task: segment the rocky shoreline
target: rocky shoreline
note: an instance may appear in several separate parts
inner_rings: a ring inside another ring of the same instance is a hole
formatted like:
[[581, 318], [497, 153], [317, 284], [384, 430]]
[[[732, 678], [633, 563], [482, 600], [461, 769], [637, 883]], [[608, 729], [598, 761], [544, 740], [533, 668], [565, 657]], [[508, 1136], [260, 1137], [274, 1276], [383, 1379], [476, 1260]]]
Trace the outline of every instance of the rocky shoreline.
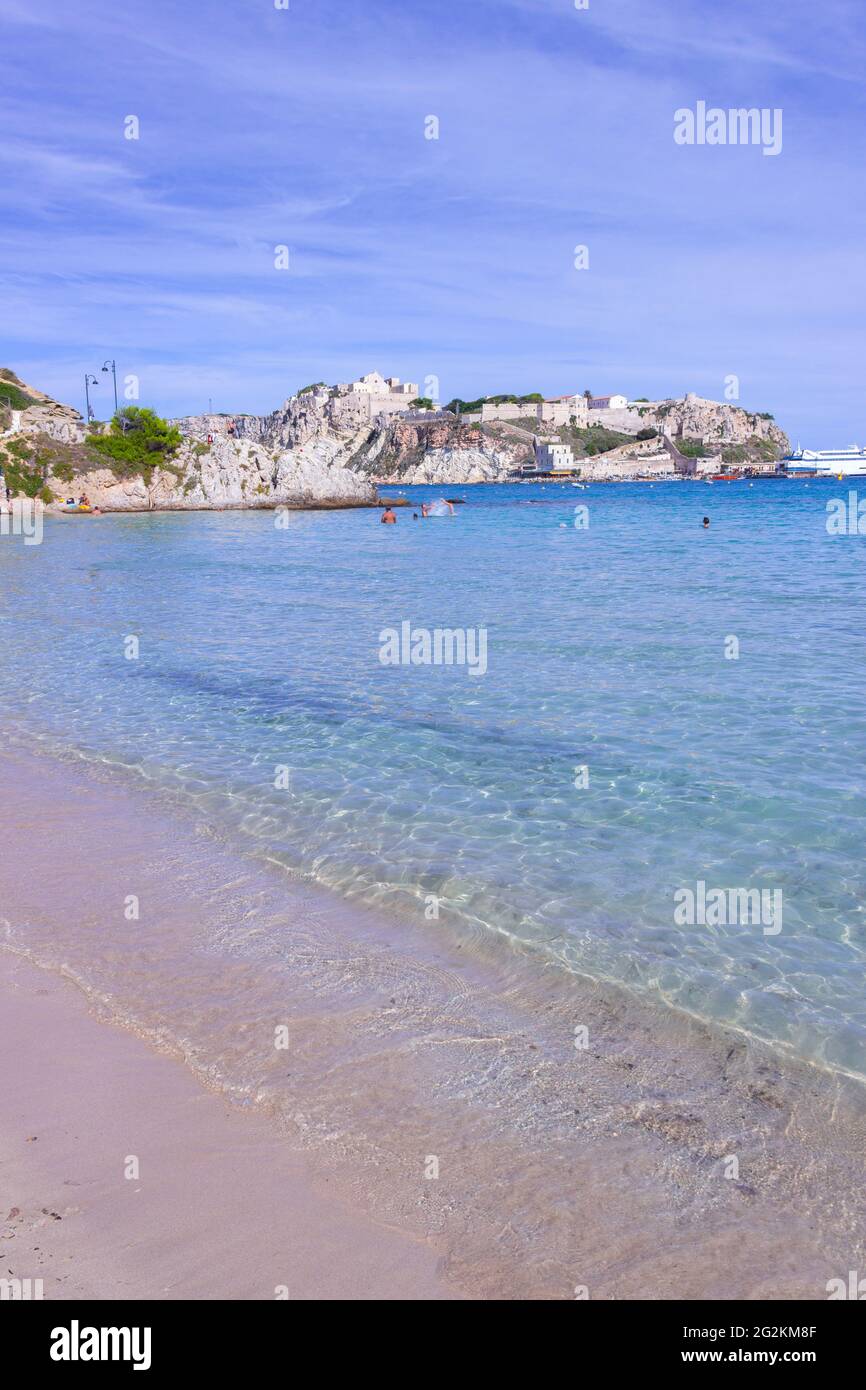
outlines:
[[267, 415], [200, 415], [166, 422], [176, 431], [172, 450], [154, 455], [153, 466], [118, 461], [97, 450], [96, 443], [112, 427], [86, 423], [77, 410], [53, 400], [6, 369], [0, 372], [0, 468], [13, 495], [39, 496], [49, 509], [63, 510], [67, 499], [83, 497], [104, 512], [369, 507], [379, 505], [378, 487], [400, 485], [459, 486], [510, 481], [534, 461], [540, 442], [559, 442], [571, 446], [583, 481], [665, 480], [683, 472], [680, 448], [702, 451], [694, 466], [699, 474], [719, 471], [724, 461], [771, 472], [790, 445], [771, 417], [689, 395], [682, 400], [636, 405], [588, 428], [539, 426], [531, 421], [471, 421], [445, 410], [415, 410], [410, 406], [390, 415], [359, 415], [357, 400], [335, 388], [309, 388]]

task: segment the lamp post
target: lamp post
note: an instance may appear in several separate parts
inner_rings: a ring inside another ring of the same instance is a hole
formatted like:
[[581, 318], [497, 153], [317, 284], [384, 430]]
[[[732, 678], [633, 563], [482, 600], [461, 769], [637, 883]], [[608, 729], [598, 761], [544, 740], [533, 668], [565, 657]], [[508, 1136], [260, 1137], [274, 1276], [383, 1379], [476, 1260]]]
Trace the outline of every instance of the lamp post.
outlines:
[[86, 418], [88, 426], [93, 419], [93, 411], [90, 403], [89, 390], [89, 385], [99, 386], [98, 378], [94, 375], [85, 373], [85, 382], [86, 404]]
[[115, 416], [118, 412], [117, 384], [116, 377], [116, 362], [112, 359], [108, 359], [104, 364], [101, 370], [106, 373], [110, 368], [113, 378]]

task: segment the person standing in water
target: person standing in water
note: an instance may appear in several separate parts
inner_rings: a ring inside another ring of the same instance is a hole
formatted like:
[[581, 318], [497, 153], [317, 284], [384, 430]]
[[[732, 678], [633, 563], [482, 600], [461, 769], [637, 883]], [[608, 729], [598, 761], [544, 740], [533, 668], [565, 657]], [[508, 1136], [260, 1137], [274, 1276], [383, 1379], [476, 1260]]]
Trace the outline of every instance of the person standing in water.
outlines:
[[397, 518], [389, 503], [382, 514], [381, 521], [384, 524], [396, 524]]
[[704, 529], [708, 529], [710, 525], [710, 519], [705, 516], [702, 521], [702, 525]]

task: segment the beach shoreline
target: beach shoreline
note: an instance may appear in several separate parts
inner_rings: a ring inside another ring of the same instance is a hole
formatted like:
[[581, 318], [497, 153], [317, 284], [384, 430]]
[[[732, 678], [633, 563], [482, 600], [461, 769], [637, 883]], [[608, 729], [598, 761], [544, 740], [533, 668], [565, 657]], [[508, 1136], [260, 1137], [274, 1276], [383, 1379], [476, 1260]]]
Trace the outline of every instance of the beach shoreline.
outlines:
[[450, 1297], [438, 1272], [439, 1258], [433, 1245], [385, 1228], [342, 1203], [328, 1191], [327, 1180], [316, 1183], [304, 1158], [288, 1148], [263, 1117], [243, 1112], [203, 1087], [175, 1060], [146, 1046], [138, 1037], [97, 1020], [74, 985], [7, 952], [0, 952], [0, 1044], [15, 1066], [4, 1066], [0, 1097], [0, 1166], [2, 1170], [2, 1273], [47, 1299], [432, 1300]]
[[[633, 1002], [615, 990], [528, 970], [502, 943], [442, 943], [292, 883], [283, 872], [253, 866], [132, 788], [41, 756], [3, 754], [2, 770], [10, 816], [0, 873], [7, 948], [0, 955], [6, 1040], [45, 1037], [45, 1048], [24, 1046], [22, 1067], [6, 1070], [0, 1098], [0, 1134], [6, 1159], [26, 1196], [8, 1203], [70, 1236], [58, 1257], [71, 1272], [64, 1285], [88, 1297], [109, 1297], [136, 1237], [125, 1224], [123, 1160], [143, 1147], [143, 1170], [162, 1163], [162, 1178], [150, 1188], [142, 1271], [126, 1285], [143, 1297], [272, 1297], [271, 1287], [289, 1283], [292, 1297], [647, 1298], [824, 1298], [826, 1284], [865, 1257], [859, 1176], [864, 1123], [860, 1088], [837, 1075], [785, 1062], [760, 1044]], [[214, 914], [232, 921], [271, 892], [287, 920], [282, 958], [239, 959], [230, 930], [215, 949], [201, 947], [201, 926]], [[68, 1147], [69, 1134], [92, 1134], [94, 1105], [106, 1131], [122, 1135], [131, 1115], [146, 1121], [147, 1144], [116, 1138], [109, 1183], [93, 1186], [87, 1211], [56, 1223], [65, 1184], [93, 1171], [93, 1149]], [[254, 1254], [278, 1210], [285, 1238], [274, 1253], [284, 1259], [294, 1206], [307, 1213], [306, 1245], [285, 1280], [263, 1273]], [[106, 907], [133, 881], [154, 922], [106, 924]], [[21, 1145], [60, 1113], [65, 1129], [47, 1174], [37, 1170], [48, 1144]], [[201, 1193], [205, 1209], [186, 1227], [176, 1225], [191, 1187]], [[292, 1042], [288, 1054], [274, 1053], [271, 1020], [283, 1018]], [[359, 1253], [333, 1267], [334, 1226]], [[173, 1004], [165, 996], [171, 974], [188, 976]], [[577, 1027], [588, 1029], [588, 1049], [574, 1045]], [[230, 1200], [233, 1190], [247, 1194], [248, 1210]], [[178, 880], [178, 864], [191, 865], [192, 879]], [[85, 878], [64, 865], [89, 865]], [[68, 1074], [50, 1061], [65, 1056]]]

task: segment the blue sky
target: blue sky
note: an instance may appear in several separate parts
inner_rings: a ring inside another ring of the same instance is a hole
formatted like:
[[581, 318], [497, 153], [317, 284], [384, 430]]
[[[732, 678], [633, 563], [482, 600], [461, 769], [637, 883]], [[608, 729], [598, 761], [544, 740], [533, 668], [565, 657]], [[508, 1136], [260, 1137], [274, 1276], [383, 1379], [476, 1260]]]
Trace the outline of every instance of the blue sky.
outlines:
[[[726, 376], [739, 377], [741, 405], [773, 412], [795, 441], [817, 447], [866, 442], [866, 295], [866, 16], [855, 0], [756, 0], [711, 6], [707, 0], [593, 0], [581, 11], [569, 0], [291, 0], [287, 11], [266, 0], [179, 5], [176, 0], [0, 1], [0, 364], [83, 409], [82, 376], [110, 356], [141, 381], [141, 401], [171, 415], [206, 409], [268, 411], [308, 381], [342, 381], [374, 368], [415, 382], [438, 377], [442, 399], [503, 391], [617, 391], [654, 398], [692, 391], [722, 400]], [[673, 140], [674, 112], [702, 100], [713, 106], [782, 108], [784, 148], [775, 158], [755, 146], [679, 146]], [[274, 269], [274, 247], [290, 247], [290, 270]], [[589, 246], [589, 270], [573, 268], [576, 245]], [[140, 119], [140, 139], [123, 138], [127, 115]], [[429, 115], [439, 119], [439, 140], [424, 139]], [[109, 413], [105, 384], [95, 394], [98, 415]]]

